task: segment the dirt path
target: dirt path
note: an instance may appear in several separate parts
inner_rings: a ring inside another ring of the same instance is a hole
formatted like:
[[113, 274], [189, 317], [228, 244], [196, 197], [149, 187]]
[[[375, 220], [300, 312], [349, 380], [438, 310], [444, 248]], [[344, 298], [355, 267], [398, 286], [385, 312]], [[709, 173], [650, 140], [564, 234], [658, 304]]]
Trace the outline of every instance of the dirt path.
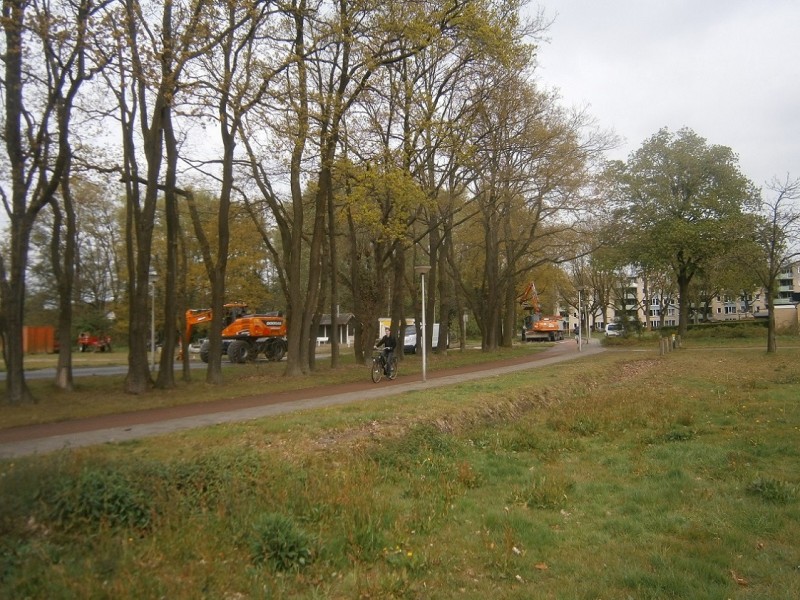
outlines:
[[304, 389], [171, 407], [160, 408], [0, 430], [0, 457], [5, 459], [97, 444], [124, 441], [223, 423], [249, 420], [301, 410], [365, 400], [460, 383], [469, 380], [497, 376], [516, 371], [544, 366], [601, 352], [600, 344], [586, 345], [580, 354], [574, 341], [564, 341], [543, 352], [531, 356], [429, 373], [425, 382], [417, 375], [404, 377], [401, 373], [395, 381], [382, 381], [376, 385], [366, 379], [362, 382]]

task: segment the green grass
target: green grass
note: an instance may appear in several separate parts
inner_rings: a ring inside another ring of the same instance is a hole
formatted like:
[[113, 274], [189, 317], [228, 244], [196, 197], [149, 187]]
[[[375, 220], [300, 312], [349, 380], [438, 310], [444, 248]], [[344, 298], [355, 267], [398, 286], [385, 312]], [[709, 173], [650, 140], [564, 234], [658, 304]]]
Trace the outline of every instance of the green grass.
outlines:
[[800, 402], [800, 349], [785, 349], [774, 355], [741, 347], [706, 351], [689, 348], [663, 356], [622, 349], [578, 361], [438, 390], [194, 431], [164, 437], [0, 463], [0, 597], [339, 598], [627, 598], [790, 599], [800, 587]]

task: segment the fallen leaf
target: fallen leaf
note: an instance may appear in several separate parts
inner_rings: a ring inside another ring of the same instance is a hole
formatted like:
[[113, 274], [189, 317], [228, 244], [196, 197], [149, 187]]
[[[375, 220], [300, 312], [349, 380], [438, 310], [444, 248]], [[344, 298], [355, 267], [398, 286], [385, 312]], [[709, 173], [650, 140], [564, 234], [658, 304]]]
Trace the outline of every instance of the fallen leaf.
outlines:
[[748, 581], [742, 577], [738, 575], [735, 571], [731, 570], [730, 572], [732, 577], [737, 584], [741, 586], [746, 586], [748, 585]]
[[535, 565], [535, 568], [539, 570], [548, 570], [549, 568], [547, 564], [543, 563], [539, 563]]

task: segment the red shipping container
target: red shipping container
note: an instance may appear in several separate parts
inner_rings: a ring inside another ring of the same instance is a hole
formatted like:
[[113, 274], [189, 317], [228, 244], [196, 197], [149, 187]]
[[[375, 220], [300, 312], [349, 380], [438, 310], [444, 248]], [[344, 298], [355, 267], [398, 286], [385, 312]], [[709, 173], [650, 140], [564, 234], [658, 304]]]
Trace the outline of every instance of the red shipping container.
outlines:
[[24, 354], [53, 353], [56, 351], [55, 336], [55, 329], [51, 326], [23, 326], [23, 350]]

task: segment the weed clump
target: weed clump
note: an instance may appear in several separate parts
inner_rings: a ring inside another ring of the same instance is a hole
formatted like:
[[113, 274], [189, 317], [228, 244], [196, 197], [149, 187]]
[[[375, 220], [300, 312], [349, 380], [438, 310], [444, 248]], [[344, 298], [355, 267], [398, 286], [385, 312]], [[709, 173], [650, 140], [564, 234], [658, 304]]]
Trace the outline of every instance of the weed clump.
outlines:
[[779, 504], [787, 504], [795, 500], [798, 496], [798, 487], [787, 482], [769, 478], [759, 478], [748, 484], [747, 491], [752, 495], [757, 496], [768, 502]]
[[75, 479], [65, 476], [55, 481], [53, 488], [46, 492], [46, 500], [49, 507], [48, 516], [51, 521], [67, 530], [84, 526], [90, 524], [95, 526], [128, 527], [143, 530], [149, 529], [152, 524], [153, 508], [151, 498], [145, 491], [122, 472], [104, 468], [84, 469]]
[[523, 489], [516, 491], [512, 500], [523, 504], [529, 508], [536, 509], [553, 510], [563, 508], [566, 504], [568, 498], [568, 494], [574, 486], [574, 483], [558, 476], [550, 477], [543, 476], [536, 479]]
[[311, 540], [309, 536], [288, 517], [279, 513], [269, 513], [261, 516], [254, 525], [250, 537], [250, 548], [253, 564], [266, 564], [275, 571], [285, 572], [297, 570], [310, 564], [312, 560]]

